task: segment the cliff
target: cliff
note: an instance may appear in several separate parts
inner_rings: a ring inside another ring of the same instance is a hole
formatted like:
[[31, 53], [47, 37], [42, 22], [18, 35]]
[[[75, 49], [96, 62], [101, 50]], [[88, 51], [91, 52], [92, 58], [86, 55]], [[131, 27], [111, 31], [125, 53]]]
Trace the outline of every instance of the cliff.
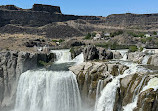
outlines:
[[40, 60], [43, 61], [47, 62], [54, 58], [51, 57], [51, 56], [44, 53], [34, 53], [24, 52], [10, 51], [6, 51], [4, 52], [0, 52], [0, 90], [0, 109], [6, 107], [4, 108], [9, 108], [14, 107], [15, 97], [18, 81], [19, 78], [22, 73], [28, 70], [32, 69], [36, 69], [40, 65], [39, 62]]
[[148, 26], [158, 25], [158, 14], [137, 14], [128, 13], [124, 14], [113, 14], [106, 17], [105, 21], [105, 25], [110, 26], [115, 26], [126, 27], [135, 26], [139, 27]]
[[60, 7], [56, 6], [46, 5], [38, 4], [34, 4], [32, 8], [30, 9], [25, 9], [17, 8], [16, 6], [12, 5], [0, 6], [0, 20], [3, 22], [0, 25], [1, 26], [3, 26], [7, 24], [19, 24], [23, 25], [40, 26], [45, 25], [54, 22], [59, 22], [71, 20], [83, 19], [84, 20], [100, 20], [100, 17], [92, 16], [83, 16], [69, 15], [65, 15], [61, 13]]

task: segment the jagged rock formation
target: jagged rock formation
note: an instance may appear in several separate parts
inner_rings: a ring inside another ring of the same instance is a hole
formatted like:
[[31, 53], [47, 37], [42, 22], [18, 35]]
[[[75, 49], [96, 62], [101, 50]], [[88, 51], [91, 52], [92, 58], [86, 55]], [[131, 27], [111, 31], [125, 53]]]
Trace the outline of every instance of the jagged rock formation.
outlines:
[[150, 55], [149, 53], [149, 55], [143, 52], [130, 52], [132, 53], [128, 53], [128, 60], [130, 60], [134, 62], [136, 62], [140, 64], [141, 64], [144, 60], [145, 64], [156, 66], [158, 66], [158, 54], [156, 54]]
[[97, 85], [99, 80], [103, 80], [104, 81], [104, 85], [102, 86], [106, 86], [106, 84], [112, 80], [112, 76], [118, 76], [118, 75], [123, 73], [128, 67], [125, 66], [120, 64], [111, 64], [104, 62], [85, 62], [81, 64], [78, 64], [80, 65], [70, 67], [69, 69], [77, 75], [77, 78], [81, 94], [83, 102], [85, 102], [92, 106], [94, 105], [96, 97], [96, 93]]
[[49, 62], [53, 57], [52, 55], [48, 55], [43, 53], [34, 53], [24, 52], [10, 51], [6, 51], [4, 52], [0, 52], [0, 90], [0, 109], [6, 107], [4, 108], [13, 107], [15, 100], [16, 89], [18, 81], [18, 80], [21, 74], [27, 70], [33, 69], [37, 68], [40, 64], [39, 63], [40, 59], [42, 61]]
[[117, 59], [121, 59], [122, 57], [122, 55], [118, 52], [116, 52], [110, 51], [104, 48], [97, 47], [93, 45], [86, 45], [88, 46], [75, 47], [71, 48], [71, 52], [72, 58], [73, 58], [78, 55], [79, 55], [82, 51], [84, 55], [84, 59], [85, 61], [96, 60], [102, 60]]

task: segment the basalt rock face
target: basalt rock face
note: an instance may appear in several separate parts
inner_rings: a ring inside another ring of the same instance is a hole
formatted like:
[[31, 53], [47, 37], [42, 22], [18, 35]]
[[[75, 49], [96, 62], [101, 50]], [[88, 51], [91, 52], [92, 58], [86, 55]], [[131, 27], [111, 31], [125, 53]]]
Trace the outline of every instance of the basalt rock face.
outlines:
[[135, 14], [127, 13], [125, 14], [115, 14], [107, 16], [106, 19], [105, 24], [111, 26], [120, 26], [125, 27], [136, 26], [140, 27], [145, 26], [149, 26], [158, 25], [158, 14]]
[[47, 62], [51, 60], [52, 59], [50, 55], [39, 53], [40, 54], [36, 53], [22, 52], [10, 51], [6, 51], [4, 52], [0, 52], [0, 90], [0, 109], [5, 109], [5, 108], [9, 109], [14, 106], [15, 100], [16, 92], [18, 81], [19, 78], [22, 73], [28, 70], [37, 68], [40, 60], [43, 61]]
[[60, 7], [48, 5], [36, 4], [34, 4], [32, 10], [35, 11], [44, 11], [52, 13], [61, 13]]
[[122, 110], [124, 109], [119, 109], [120, 107], [124, 108], [127, 105], [134, 102], [137, 97], [138, 97], [137, 101], [136, 102], [136, 106], [134, 107], [134, 111], [157, 111], [158, 97], [157, 99], [158, 94], [156, 90], [155, 92], [152, 88], [150, 89], [143, 90], [144, 87], [148, 84], [149, 80], [153, 78], [157, 78], [158, 76], [158, 74], [151, 74], [148, 72], [144, 72], [140, 71], [140, 72], [130, 75], [126, 76], [125, 78], [121, 79], [120, 83], [120, 87], [116, 95], [116, 99], [115, 104], [114, 111]]
[[32, 9], [24, 9], [18, 8], [15, 6], [14, 5], [0, 6], [0, 19], [3, 19], [3, 25], [1, 25], [1, 26], [9, 24], [19, 24], [23, 26], [41, 26], [54, 22], [59, 22], [71, 20], [83, 19], [84, 20], [100, 20], [100, 17], [92, 16], [81, 16], [69, 15], [65, 15], [61, 13], [60, 7], [56, 6], [46, 5], [38, 4], [34, 4]]
[[113, 52], [104, 48], [97, 47], [93, 45], [88, 45], [83, 49], [84, 59], [85, 61], [94, 60], [105, 60], [114, 59], [118, 59], [122, 58], [121, 54], [118, 52]]
[[156, 91], [155, 92], [152, 88], [150, 89], [149, 89], [143, 92], [139, 95], [138, 104], [137, 105], [138, 107], [133, 110], [136, 111], [141, 111], [139, 110], [146, 111], [157, 111], [158, 109], [157, 105], [158, 107], [158, 98], [157, 100], [158, 94], [158, 90]]
[[70, 67], [69, 69], [77, 75], [77, 79], [79, 86], [79, 90], [80, 88], [81, 95], [83, 102], [88, 103], [88, 105], [93, 106], [94, 106], [96, 98], [96, 94], [97, 86], [98, 83], [101, 79], [103, 82], [103, 86], [102, 88], [109, 82], [111, 81], [113, 76], [118, 76], [118, 75], [123, 73], [128, 67], [125, 66], [120, 64], [111, 64], [103, 62], [85, 62], [79, 65]]

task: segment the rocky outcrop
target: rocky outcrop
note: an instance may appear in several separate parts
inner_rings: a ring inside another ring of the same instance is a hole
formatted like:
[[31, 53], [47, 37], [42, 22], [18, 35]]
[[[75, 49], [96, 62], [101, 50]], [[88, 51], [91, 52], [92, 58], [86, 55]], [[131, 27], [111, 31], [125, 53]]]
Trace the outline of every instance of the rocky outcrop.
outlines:
[[[114, 111], [123, 110], [118, 108], [122, 108], [127, 105], [134, 102], [138, 95], [137, 107], [135, 107], [134, 111], [157, 111], [157, 100], [158, 102], [157, 95], [157, 91], [155, 91], [151, 88], [152, 89], [143, 90], [144, 87], [148, 84], [149, 80], [153, 78], [158, 76], [158, 74], [153, 74], [148, 72], [141, 72], [140, 70], [140, 72], [130, 75], [126, 76], [126, 77], [121, 79], [120, 84], [120, 88], [119, 88], [117, 93], [116, 96], [115, 106]], [[153, 83], [152, 85], [154, 85]]]
[[104, 48], [97, 47], [93, 45], [89, 45], [85, 47], [83, 51], [84, 56], [84, 60], [86, 61], [91, 60], [103, 60], [114, 59], [118, 59], [122, 58], [121, 54], [119, 52], [115, 52], [108, 50], [107, 50]]
[[128, 60], [130, 60], [137, 63], [142, 64], [143, 64], [144, 61], [145, 63], [146, 64], [156, 66], [158, 66], [158, 54], [152, 54], [154, 55], [143, 53], [145, 52], [131, 52], [133, 53], [128, 53]]
[[48, 5], [38, 4], [34, 4], [32, 10], [35, 11], [45, 11], [51, 13], [61, 13], [60, 7]]
[[141, 111], [139, 110], [146, 111], [157, 111], [158, 109], [157, 105], [158, 107], [158, 97], [157, 99], [158, 95], [158, 90], [156, 91], [155, 92], [152, 88], [144, 91], [140, 94], [139, 95], [138, 103], [137, 104], [137, 108], [134, 109], [134, 111]]
[[40, 65], [39, 61], [49, 62], [53, 57], [53, 56], [42, 53], [34, 53], [24, 52], [10, 51], [6, 51], [4, 52], [0, 52], [0, 90], [0, 109], [3, 108], [8, 108], [13, 107], [15, 100], [17, 86], [18, 80], [21, 74], [26, 71], [28, 70], [37, 68]]
[[99, 80], [103, 80], [103, 86], [107, 86], [105, 85], [112, 80], [112, 77], [118, 76], [118, 75], [123, 73], [128, 67], [125, 66], [120, 64], [111, 64], [103, 62], [85, 62], [81, 64], [78, 64], [80, 65], [70, 67], [69, 69], [77, 75], [77, 79], [83, 102], [85, 102], [89, 104], [90, 106], [94, 106], [96, 97], [97, 83], [98, 85]]
[[99, 59], [99, 52], [96, 47], [92, 45], [89, 45], [85, 47], [83, 51], [84, 57], [85, 62], [86, 61], [90, 60]]

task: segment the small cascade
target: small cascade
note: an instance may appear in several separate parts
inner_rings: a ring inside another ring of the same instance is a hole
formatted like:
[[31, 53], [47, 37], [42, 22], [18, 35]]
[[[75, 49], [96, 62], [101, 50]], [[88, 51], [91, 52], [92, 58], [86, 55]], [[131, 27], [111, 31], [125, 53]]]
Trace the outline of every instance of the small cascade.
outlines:
[[[104, 87], [104, 80], [99, 80], [97, 85], [96, 96], [96, 101], [95, 105], [98, 105], [97, 104], [98, 100], [101, 94], [101, 92]], [[96, 107], [97, 106], [95, 106], [95, 107]]]
[[122, 56], [124, 57], [120, 60], [127, 60], [127, 56], [128, 57], [126, 53]]
[[[134, 96], [133, 101], [134, 102], [130, 103], [123, 107], [124, 111], [133, 111], [133, 109], [137, 106], [138, 98], [139, 94], [144, 91], [148, 89], [153, 88], [155, 92], [158, 88], [158, 78], [155, 77], [155, 78], [150, 79], [147, 85], [145, 87], [144, 86], [142, 90], [138, 92], [138, 94]], [[139, 89], [140, 90], [143, 85], [144, 84], [142, 84], [145, 79], [143, 79], [147, 77], [145, 76], [144, 76], [141, 81], [140, 83], [137, 87], [135, 91]]]
[[79, 64], [83, 62], [84, 62], [84, 60], [83, 53], [82, 53], [77, 56], [72, 60], [71, 58], [71, 54], [69, 49], [66, 49], [62, 50], [52, 50], [51, 53], [54, 53], [56, 55], [56, 59], [55, 63], [57, 64], [66, 63], [75, 62], [73, 63]]
[[126, 50], [118, 50], [116, 51], [120, 52], [123, 58], [120, 60], [127, 60], [128, 55], [127, 57], [127, 55], [128, 49], [124, 49]]
[[115, 102], [115, 98], [117, 89], [118, 88], [120, 84], [119, 83], [119, 79], [117, 78], [115, 78], [111, 81], [113, 82], [108, 83], [101, 93], [101, 94], [100, 98], [99, 98], [95, 108], [95, 111], [113, 111], [113, 107]]
[[104, 80], [99, 80], [97, 86], [96, 95], [96, 99], [97, 101], [100, 96], [102, 90], [104, 86]]
[[151, 56], [147, 55], [143, 58], [142, 63], [143, 64], [147, 64], [150, 57]]
[[128, 104], [125, 106], [123, 108], [124, 111], [133, 111], [133, 109], [137, 106], [138, 96], [139, 93], [142, 87], [146, 77], [146, 74], [142, 79], [138, 86], [136, 87], [134, 92], [133, 95], [132, 103]]
[[137, 65], [139, 64], [133, 64], [125, 62], [122, 62], [122, 64], [127, 64], [125, 65], [129, 66], [129, 69], [125, 70], [123, 74], [124, 75], [119, 75], [113, 79], [110, 83], [108, 83], [102, 91], [101, 94], [100, 98], [99, 98], [97, 103], [96, 106], [95, 111], [113, 111], [115, 101], [116, 93], [117, 90], [120, 86], [120, 78], [124, 78], [125, 76], [134, 74], [138, 72], [147, 72], [149, 71], [144, 68], [140, 66]]
[[59, 63], [57, 64], [69, 62], [71, 61], [71, 54], [69, 49], [65, 49], [63, 50], [52, 50], [51, 53], [55, 53], [56, 57], [56, 62], [54, 63]]

